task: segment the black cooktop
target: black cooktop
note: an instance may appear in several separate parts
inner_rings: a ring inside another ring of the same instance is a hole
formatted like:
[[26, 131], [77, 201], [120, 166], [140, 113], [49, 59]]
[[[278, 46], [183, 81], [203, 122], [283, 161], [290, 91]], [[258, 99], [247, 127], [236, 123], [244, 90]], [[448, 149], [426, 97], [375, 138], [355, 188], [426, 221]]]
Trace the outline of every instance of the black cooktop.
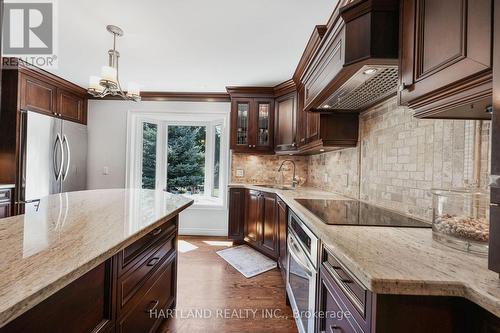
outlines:
[[382, 226], [389, 227], [402, 227], [425, 228], [431, 228], [431, 224], [385, 209], [354, 200], [334, 200], [312, 199], [297, 199], [295, 200], [327, 224], [338, 225]]

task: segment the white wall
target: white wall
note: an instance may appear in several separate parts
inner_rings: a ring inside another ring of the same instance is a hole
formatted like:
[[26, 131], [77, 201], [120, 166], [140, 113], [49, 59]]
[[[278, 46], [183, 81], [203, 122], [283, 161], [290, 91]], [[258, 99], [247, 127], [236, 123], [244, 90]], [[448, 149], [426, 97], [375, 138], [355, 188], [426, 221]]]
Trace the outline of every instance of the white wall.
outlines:
[[[127, 117], [128, 111], [162, 112], [189, 112], [230, 113], [230, 103], [202, 102], [138, 102], [91, 100], [88, 107], [88, 148], [87, 185], [88, 189], [125, 188], [126, 173], [127, 141]], [[227, 206], [220, 209], [212, 209], [190, 208], [180, 214], [180, 233], [194, 235], [218, 235], [223, 236], [227, 235]], [[104, 175], [104, 168], [108, 168], [108, 174]]]

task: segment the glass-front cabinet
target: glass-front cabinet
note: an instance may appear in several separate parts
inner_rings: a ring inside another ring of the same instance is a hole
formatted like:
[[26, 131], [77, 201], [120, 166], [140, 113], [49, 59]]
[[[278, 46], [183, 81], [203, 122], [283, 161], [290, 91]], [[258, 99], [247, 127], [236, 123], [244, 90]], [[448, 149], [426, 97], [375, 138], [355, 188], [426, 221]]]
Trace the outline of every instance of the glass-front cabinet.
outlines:
[[249, 153], [253, 152], [266, 153], [273, 153], [273, 137], [274, 133], [273, 129], [274, 123], [274, 99], [270, 98], [233, 98], [232, 103], [231, 149], [235, 152], [240, 152]]

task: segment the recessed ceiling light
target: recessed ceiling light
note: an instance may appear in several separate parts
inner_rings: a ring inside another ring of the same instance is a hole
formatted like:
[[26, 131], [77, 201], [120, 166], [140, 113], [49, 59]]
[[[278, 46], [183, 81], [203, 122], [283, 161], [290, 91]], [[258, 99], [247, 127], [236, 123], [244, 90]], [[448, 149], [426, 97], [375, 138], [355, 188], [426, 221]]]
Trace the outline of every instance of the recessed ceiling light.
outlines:
[[375, 74], [378, 70], [375, 68], [369, 68], [365, 70], [364, 69], [363, 74], [367, 75], [371, 75]]
[[326, 109], [330, 108], [330, 105], [326, 104], [328, 105], [324, 105], [322, 108]]
[[325, 149], [321, 149], [318, 151], [323, 152], [325, 151]]

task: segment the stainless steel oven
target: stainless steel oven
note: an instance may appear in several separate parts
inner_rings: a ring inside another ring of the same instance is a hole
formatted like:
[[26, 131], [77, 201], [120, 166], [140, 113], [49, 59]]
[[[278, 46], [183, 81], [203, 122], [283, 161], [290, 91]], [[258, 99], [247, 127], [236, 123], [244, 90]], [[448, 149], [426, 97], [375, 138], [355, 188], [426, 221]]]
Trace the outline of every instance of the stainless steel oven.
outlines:
[[316, 284], [317, 276], [318, 248], [318, 239], [293, 212], [290, 212], [288, 226], [289, 230], [287, 242], [288, 252], [288, 260], [287, 283], [286, 287], [288, 296], [294, 313], [298, 329], [300, 333], [314, 333]]

